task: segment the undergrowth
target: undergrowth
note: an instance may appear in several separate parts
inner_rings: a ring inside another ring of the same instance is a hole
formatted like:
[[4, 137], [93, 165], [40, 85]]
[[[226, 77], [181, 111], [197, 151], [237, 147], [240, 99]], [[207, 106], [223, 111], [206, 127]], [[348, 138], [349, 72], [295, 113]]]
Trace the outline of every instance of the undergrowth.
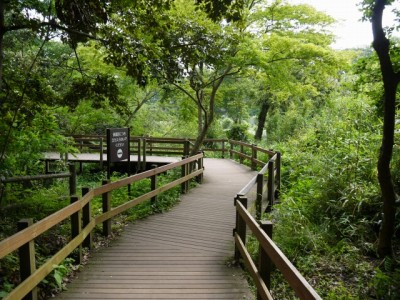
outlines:
[[[310, 119], [302, 116], [300, 112], [293, 111], [289, 113], [299, 126], [291, 128], [290, 134], [283, 134], [290, 125], [291, 119], [279, 118], [279, 123], [270, 124], [279, 138], [272, 147], [282, 152], [282, 187], [280, 195], [280, 204], [276, 205], [272, 213], [264, 217], [274, 222], [274, 240], [289, 259], [320, 295], [324, 299], [400, 299], [400, 263], [397, 259], [400, 254], [400, 212], [396, 216], [396, 231], [394, 237], [394, 250], [395, 254], [393, 258], [379, 258], [376, 252], [377, 240], [382, 219], [381, 209], [382, 205], [378, 183], [376, 167], [381, 135], [380, 131], [381, 125], [372, 107], [364, 100], [344, 97], [336, 100], [328, 100], [325, 107]], [[279, 272], [275, 270], [272, 276], [272, 292], [276, 299], [295, 299], [292, 289], [288, 287]], [[400, 150], [395, 146], [392, 164], [393, 177], [397, 190], [400, 190]], [[249, 247], [257, 250], [257, 245]]]
[[[34, 223], [70, 204], [68, 193], [68, 183], [64, 180], [57, 180], [46, 186], [37, 183], [29, 189], [19, 186], [7, 186], [6, 195], [7, 197], [0, 208], [0, 240], [17, 233], [16, 225], [19, 220], [25, 218], [33, 218]], [[112, 220], [113, 233], [111, 239], [120, 232], [127, 222], [147, 217], [156, 213], [161, 213], [168, 210], [178, 202], [180, 197], [180, 185], [157, 196], [157, 202], [146, 201], [124, 212]], [[35, 239], [37, 268], [69, 242], [70, 238], [70, 227], [69, 218], [67, 220], [49, 230], [44, 234]], [[45, 298], [64, 289], [68, 279], [79, 267], [72, 258], [68, 258], [59, 265], [53, 267], [53, 272], [38, 285], [40, 298]], [[0, 260], [0, 299], [9, 293], [20, 282], [19, 273], [19, 262], [18, 253], [14, 252]], [[145, 179], [131, 185], [129, 195], [127, 186], [112, 192], [112, 207], [116, 207], [131, 199], [150, 191], [150, 179]], [[87, 167], [82, 175], [78, 176], [78, 188], [87, 187], [91, 188], [98, 187], [105, 176], [104, 172], [94, 173]], [[172, 170], [157, 177], [159, 187], [178, 178], [181, 171]], [[109, 240], [101, 236], [101, 226], [97, 226], [95, 230], [94, 243], [96, 248], [107, 244]], [[92, 217], [101, 214], [102, 210], [101, 196], [92, 201]], [[110, 181], [115, 181], [124, 177], [122, 174], [114, 173]]]

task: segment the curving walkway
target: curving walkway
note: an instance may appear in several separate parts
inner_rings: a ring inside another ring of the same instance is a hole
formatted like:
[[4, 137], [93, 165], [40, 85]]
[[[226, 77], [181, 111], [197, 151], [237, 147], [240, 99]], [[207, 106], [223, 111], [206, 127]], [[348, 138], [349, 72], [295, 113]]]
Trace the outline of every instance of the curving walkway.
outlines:
[[57, 296], [58, 299], [226, 299], [253, 299], [240, 269], [229, 266], [228, 262], [233, 255], [233, 244], [232, 231], [235, 221], [235, 211], [232, 200], [236, 194], [255, 174], [248, 168], [226, 159], [205, 159], [204, 183], [183, 195], [181, 203], [168, 212], [150, 217], [127, 226], [121, 236], [111, 243], [110, 247], [102, 249], [94, 253], [86, 266], [68, 286], [68, 290]]

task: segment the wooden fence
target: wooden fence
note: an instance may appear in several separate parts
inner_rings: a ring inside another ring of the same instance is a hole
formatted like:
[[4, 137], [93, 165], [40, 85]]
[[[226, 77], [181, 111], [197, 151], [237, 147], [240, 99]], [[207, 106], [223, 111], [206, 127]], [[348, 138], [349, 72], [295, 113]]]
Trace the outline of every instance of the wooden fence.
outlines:
[[[140, 169], [145, 170], [148, 156], [164, 156], [187, 157], [192, 149], [192, 146], [195, 140], [193, 139], [171, 138], [149, 137], [144, 137], [130, 136], [130, 155], [137, 155], [137, 162]], [[102, 167], [104, 163], [103, 158], [103, 154], [107, 153], [107, 145], [105, 136], [97, 135], [74, 135], [72, 137], [74, 141], [72, 145], [74, 147], [81, 153], [98, 153], [100, 165]], [[202, 150], [204, 151], [217, 153], [220, 157], [224, 158], [229, 151], [227, 145], [231, 142], [226, 139], [204, 139]], [[59, 158], [68, 161], [69, 153], [62, 153]], [[50, 169], [47, 162], [46, 166], [46, 170]]]
[[76, 194], [76, 186], [77, 178], [76, 169], [74, 164], [69, 164], [69, 173], [64, 173], [48, 174], [29, 176], [22, 176], [6, 178], [0, 178], [0, 205], [2, 204], [3, 194], [3, 189], [5, 189], [5, 185], [10, 184], [35, 181], [40, 181], [56, 179], [67, 178], [69, 179], [69, 189], [70, 195]]
[[[201, 182], [203, 174], [203, 152], [178, 162], [143, 172], [115, 182], [104, 181], [102, 186], [91, 190], [86, 188], [82, 190], [83, 198], [72, 196], [70, 205], [40, 221], [34, 224], [29, 220], [21, 220], [19, 226], [20, 232], [0, 242], [0, 259], [14, 251], [19, 249], [21, 265], [21, 283], [4, 299], [20, 299], [27, 295], [34, 296], [36, 287], [45, 277], [53, 271], [54, 266], [60, 263], [74, 251], [78, 250], [77, 260], [79, 264], [81, 246], [92, 248], [92, 231], [96, 225], [103, 224], [103, 235], [109, 235], [111, 231], [111, 219], [124, 211], [150, 199], [155, 202], [158, 194], [180, 184], [183, 193], [187, 192], [190, 180], [194, 178]], [[247, 163], [253, 170], [260, 169], [258, 173], [234, 198], [236, 209], [236, 226], [234, 230], [235, 246], [235, 259], [243, 261], [256, 285], [258, 299], [273, 299], [270, 292], [270, 276], [273, 263], [281, 272], [300, 299], [321, 299], [318, 295], [275, 244], [272, 240], [272, 223], [267, 221], [260, 221], [263, 212], [270, 212], [280, 191], [281, 171], [281, 153], [261, 148], [256, 145], [237, 141], [222, 139], [206, 139], [202, 150], [219, 152], [223, 158], [228, 151], [230, 159], [238, 159], [240, 163]], [[39, 268], [35, 268], [34, 253], [34, 239], [69, 217], [71, 224], [71, 239], [68, 244]], [[131, 138], [131, 149], [145, 162], [146, 155], [175, 155], [185, 157], [190, 151], [191, 139], [144, 138]], [[110, 204], [111, 191], [147, 178], [151, 179], [151, 191], [114, 208]], [[81, 151], [92, 151], [104, 153], [105, 149], [102, 136], [75, 136], [76, 147]], [[182, 173], [180, 178], [161, 187], [157, 187], [156, 175], [179, 167]], [[246, 247], [246, 234], [248, 228], [259, 242], [258, 262], [253, 261]], [[103, 214], [92, 218], [91, 205], [93, 198], [101, 195], [103, 203]], [[247, 195], [256, 186], [256, 208], [255, 219], [247, 209]]]
[[[83, 197], [72, 196], [70, 205], [43, 219], [33, 224], [31, 220], [20, 220], [19, 225], [20, 232], [0, 242], [0, 259], [14, 251], [18, 250], [20, 258], [21, 283], [3, 299], [21, 299], [26, 296], [31, 299], [35, 299], [37, 294], [36, 287], [45, 277], [53, 271], [54, 267], [59, 264], [74, 251], [79, 253], [76, 256], [76, 262], [80, 263], [82, 246], [92, 248], [92, 232], [96, 225], [103, 224], [103, 234], [107, 236], [111, 233], [111, 219], [117, 215], [149, 199], [156, 200], [157, 195], [181, 184], [181, 189], [184, 193], [188, 191], [190, 180], [195, 179], [201, 183], [203, 172], [203, 153], [187, 158], [181, 161], [157, 168], [113, 182], [104, 181], [102, 186], [90, 190], [86, 187], [82, 191]], [[70, 219], [71, 227], [71, 239], [69, 243], [37, 269], [35, 259], [35, 238], [67, 219]], [[111, 191], [127, 186], [142, 179], [151, 179], [151, 191], [127, 202], [117, 207], [111, 207]], [[177, 168], [181, 170], [180, 178], [157, 188], [156, 176], [165, 172]], [[103, 213], [94, 218], [91, 209], [91, 201], [97, 196], [102, 196], [103, 206]]]
[[[257, 289], [257, 299], [273, 299], [270, 290], [271, 287], [270, 282], [272, 264], [276, 266], [282, 273], [288, 283], [293, 289], [298, 297], [305, 300], [321, 299], [315, 291], [292, 264], [272, 240], [272, 222], [268, 221], [261, 221], [262, 213], [271, 211], [276, 198], [279, 194], [280, 186], [280, 171], [281, 157], [280, 153], [269, 150], [262, 149], [257, 146], [235, 141], [230, 141], [231, 148], [230, 153], [231, 157], [237, 156], [242, 164], [244, 160], [249, 160], [253, 170], [258, 165], [264, 165], [258, 173], [234, 198], [234, 203], [236, 207], [236, 225], [234, 230], [235, 246], [235, 259], [237, 262], [242, 261], [252, 278]], [[248, 228], [259, 243], [258, 255], [258, 261], [254, 262], [249, 252], [246, 247], [247, 233]], [[256, 186], [256, 211], [254, 218], [247, 209], [248, 199], [247, 195]], [[256, 155], [260, 152], [269, 156], [268, 162], [261, 161]], [[262, 207], [266, 201], [266, 209]], [[240, 147], [236, 151], [234, 147]]]

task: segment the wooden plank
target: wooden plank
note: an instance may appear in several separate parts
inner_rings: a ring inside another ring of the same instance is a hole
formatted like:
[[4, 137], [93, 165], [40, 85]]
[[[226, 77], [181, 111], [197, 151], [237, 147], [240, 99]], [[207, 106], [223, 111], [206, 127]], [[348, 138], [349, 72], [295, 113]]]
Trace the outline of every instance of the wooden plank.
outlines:
[[55, 297], [61, 299], [253, 299], [240, 269], [228, 266], [226, 260], [233, 255], [232, 229], [234, 225], [235, 209], [232, 205], [232, 200], [237, 191], [256, 174], [247, 168], [229, 160], [205, 159], [204, 183], [183, 196], [180, 204], [164, 214], [155, 215], [128, 225], [120, 237], [108, 247], [93, 253], [93, 257], [63, 293]]

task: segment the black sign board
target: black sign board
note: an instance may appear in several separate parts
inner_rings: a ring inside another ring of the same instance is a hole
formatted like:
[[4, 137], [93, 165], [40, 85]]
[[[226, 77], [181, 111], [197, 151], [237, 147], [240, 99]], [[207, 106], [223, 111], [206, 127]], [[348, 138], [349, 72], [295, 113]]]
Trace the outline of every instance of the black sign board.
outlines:
[[124, 160], [129, 159], [129, 128], [112, 128], [107, 130], [107, 158], [108, 164], [114, 162], [119, 162]]

